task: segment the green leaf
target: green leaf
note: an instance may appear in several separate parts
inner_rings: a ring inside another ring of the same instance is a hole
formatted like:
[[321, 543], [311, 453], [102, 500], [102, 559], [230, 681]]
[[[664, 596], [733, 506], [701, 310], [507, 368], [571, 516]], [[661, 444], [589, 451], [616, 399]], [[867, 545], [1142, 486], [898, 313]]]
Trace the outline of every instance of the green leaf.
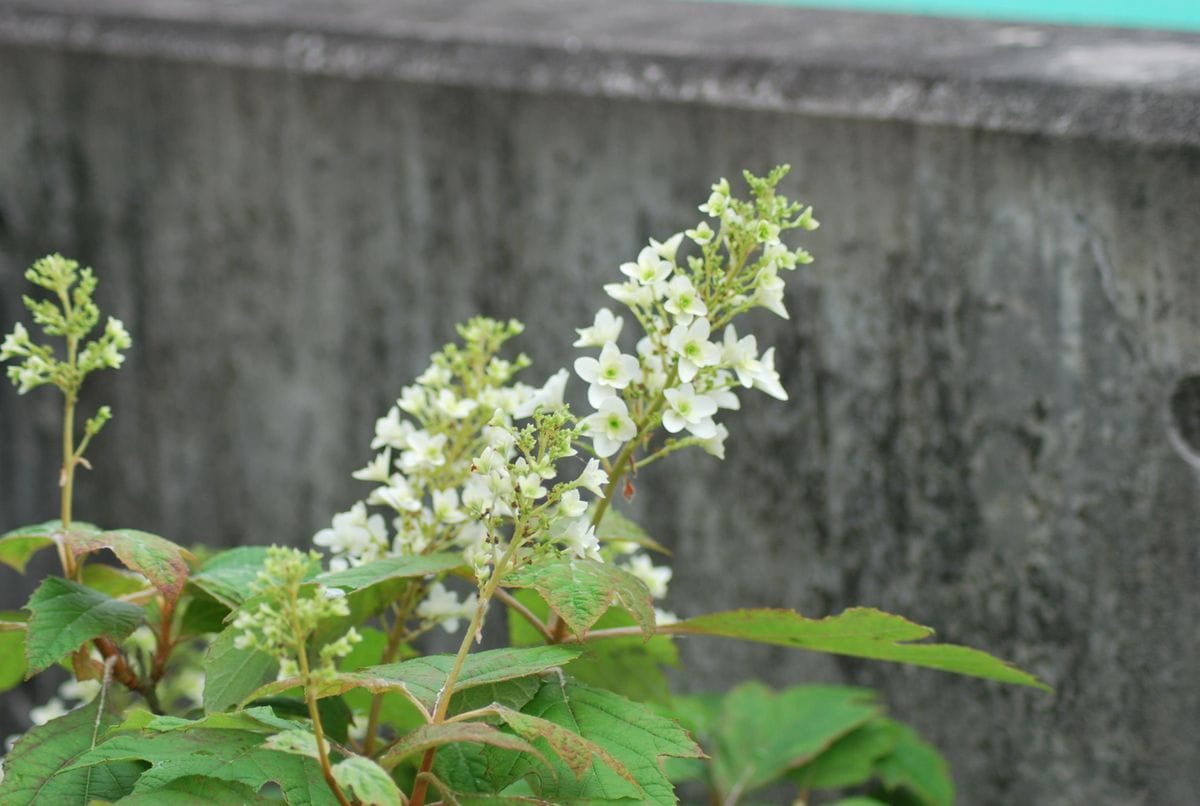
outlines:
[[27, 624], [27, 615], [16, 611], [0, 611], [0, 691], [7, 691], [25, 680], [27, 666], [25, 654], [25, 647]]
[[610, 506], [605, 512], [596, 530], [596, 536], [599, 540], [607, 542], [626, 542], [633, 543], [641, 547], [668, 556], [672, 555], [670, 551], [652, 538], [636, 523], [623, 515]]
[[930, 806], [946, 806], [953, 803], [955, 792], [946, 762], [936, 748], [921, 739], [911, 727], [889, 720], [896, 732], [897, 741], [893, 751], [878, 762], [878, 774], [885, 786], [891, 789], [904, 788], [918, 796], [923, 804]]
[[[256, 792], [269, 781], [279, 785], [291, 806], [332, 806], [336, 801], [323, 778], [319, 765], [312, 759], [269, 749], [264, 744], [266, 737], [257, 730], [235, 729], [216, 729], [207, 725], [222, 723], [211, 718], [188, 725], [177, 725], [166, 731], [153, 729], [154, 722], [145, 730], [118, 733], [79, 758], [69, 770], [102, 769], [114, 762], [142, 761], [151, 764], [134, 786], [134, 794], [153, 793], [185, 777], [201, 776], [244, 785]], [[226, 720], [235, 715], [216, 715]]]
[[71, 769], [78, 758], [92, 749], [95, 732], [101, 733], [117, 723], [117, 717], [110, 713], [99, 714], [99, 703], [97, 699], [91, 703], [43, 725], [33, 727], [21, 737], [4, 761], [4, 778], [0, 786], [0, 802], [8, 806], [34, 806], [38, 804], [85, 804], [91, 799], [116, 800], [129, 792], [142, 771], [142, 765], [122, 762], [95, 769]]
[[244, 784], [201, 776], [184, 776], [170, 782], [164, 786], [151, 791], [128, 795], [117, 802], [116, 806], [195, 806], [199, 804], [218, 805], [266, 804], [276, 802], [258, 794], [255, 790]]
[[231, 611], [228, 607], [214, 598], [205, 594], [197, 592], [188, 597], [184, 606], [180, 629], [182, 636], [194, 636], [219, 633], [224, 630], [226, 621]]
[[90, 531], [81, 531], [74, 526], [63, 535], [64, 542], [76, 559], [92, 552], [107, 548], [112, 551], [126, 567], [143, 575], [158, 589], [167, 600], [173, 602], [178, 599], [188, 578], [192, 556], [187, 550], [159, 536], [146, 532], [130, 529], [109, 530], [98, 534]]
[[501, 731], [494, 727], [480, 722], [454, 722], [422, 725], [401, 737], [380, 759], [380, 764], [388, 770], [404, 759], [429, 749], [455, 743], [486, 744], [536, 756], [545, 761], [540, 752], [526, 740]]
[[[468, 654], [455, 686], [455, 694], [474, 687], [538, 674], [565, 665], [579, 656], [581, 649], [574, 647], [557, 645], [523, 648], [505, 648]], [[398, 663], [369, 667], [360, 671], [359, 675], [403, 684], [409, 694], [430, 711], [435, 707], [437, 697], [454, 663], [454, 655], [426, 656]]]
[[595, 765], [578, 780], [552, 758], [550, 770], [539, 770], [537, 760], [503, 751], [489, 751], [495, 766], [503, 765], [501, 785], [535, 772], [540, 778], [539, 796], [560, 803], [582, 800], [602, 800], [614, 797], [634, 797], [645, 803], [672, 804], [676, 802], [672, 785], [662, 770], [661, 763], [666, 757], [694, 758], [703, 756], [700, 749], [677, 723], [653, 713], [650, 709], [613, 693], [572, 682], [551, 679], [544, 682], [537, 696], [522, 710], [526, 714], [555, 723], [603, 748], [630, 773], [642, 791], [640, 795], [629, 783], [603, 765]]
[[267, 546], [243, 546], [224, 551], [205, 561], [189, 580], [191, 584], [230, 609], [237, 609], [253, 594], [251, 586], [264, 564], [267, 554]]
[[825, 751], [788, 776], [801, 790], [841, 789], [859, 785], [869, 781], [875, 774], [877, 761], [892, 752], [897, 743], [897, 733], [890, 720], [875, 718], [837, 740]]
[[204, 663], [205, 679], [203, 698], [205, 710], [209, 712], [226, 710], [244, 701], [258, 688], [278, 675], [279, 664], [275, 658], [257, 649], [240, 649], [235, 646], [235, 640], [242, 631], [231, 626], [220, 633], [206, 652]]
[[93, 563], [84, 566], [81, 573], [81, 581], [85, 586], [99, 591], [114, 598], [118, 598], [148, 590], [148, 581], [140, 575], [104, 564]]
[[[39, 524], [24, 526], [8, 532], [0, 537], [0, 561], [23, 574], [30, 558], [37, 552], [63, 540], [63, 532], [60, 520], [53, 520]], [[72, 523], [71, 531], [82, 534], [102, 532], [96, 525], [85, 522], [77, 521]]]
[[648, 638], [655, 630], [655, 616], [649, 591], [639, 579], [614, 564], [584, 559], [555, 560], [524, 566], [504, 577], [504, 587], [535, 589], [575, 634], [583, 636], [615, 602], [630, 613]]
[[42, 671], [93, 638], [105, 636], [120, 640], [129, 635], [142, 622], [142, 609], [135, 605], [117, 600], [74, 582], [55, 577], [47, 577], [31, 597], [26, 607], [31, 613], [26, 644], [26, 653], [30, 675]]
[[702, 615], [670, 626], [672, 634], [714, 635], [856, 657], [899, 662], [961, 674], [1051, 690], [1035, 677], [982, 651], [954, 645], [930, 643], [915, 643], [933, 635], [933, 630], [900, 617], [870, 608], [851, 608], [838, 615], [819, 619], [808, 619], [792, 611], [768, 609], [739, 610]]
[[[665, 635], [657, 635], [647, 640], [637, 636], [612, 637], [584, 643], [584, 654], [572, 663], [571, 676], [581, 682], [606, 689], [641, 702], [669, 703], [672, 697], [663, 666], [678, 666], [678, 653], [673, 639]], [[510, 610], [508, 620], [510, 644], [514, 646], [539, 645], [544, 642], [541, 633], [519, 614]], [[549, 614], [549, 607], [534, 590], [516, 590], [512, 596], [544, 622]], [[593, 625], [593, 630], [632, 626], [634, 621], [622, 608], [612, 608]]]
[[[421, 657], [402, 662], [368, 667], [355, 672], [337, 674], [333, 679], [319, 683], [313, 690], [317, 697], [337, 696], [355, 688], [362, 688], [374, 693], [393, 691], [402, 693], [428, 712], [435, 707], [438, 695], [454, 663], [455, 657], [447, 654]], [[538, 674], [566, 664], [580, 654], [580, 648], [564, 646], [543, 646], [517, 649], [506, 648], [473, 653], [466, 657], [455, 687], [456, 696], [469, 689]], [[243, 701], [272, 695], [300, 684], [298, 677], [264, 684], [244, 697]]]
[[404, 801], [399, 788], [386, 771], [373, 761], [361, 756], [351, 756], [333, 765], [332, 770], [335, 779], [342, 788], [351, 792], [357, 801], [367, 806], [400, 806]]
[[726, 798], [735, 792], [746, 793], [771, 783], [791, 769], [808, 762], [840, 738], [878, 715], [879, 709], [871, 692], [863, 689], [829, 686], [802, 686], [776, 693], [759, 683], [747, 683], [735, 688], [723, 698], [720, 717], [712, 726], [711, 749], [713, 782], [721, 797]]
[[455, 553], [440, 553], [435, 554], [384, 558], [342, 571], [319, 574], [315, 580], [327, 586], [341, 588], [349, 592], [360, 590], [382, 583], [396, 580], [420, 577], [445, 572], [463, 565], [462, 555]]

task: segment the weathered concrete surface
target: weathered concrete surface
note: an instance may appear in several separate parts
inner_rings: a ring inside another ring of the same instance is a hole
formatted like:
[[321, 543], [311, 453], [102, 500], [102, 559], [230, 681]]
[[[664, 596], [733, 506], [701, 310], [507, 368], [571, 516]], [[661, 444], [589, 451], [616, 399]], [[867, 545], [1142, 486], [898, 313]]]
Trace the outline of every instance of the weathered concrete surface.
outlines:
[[[127, 367], [90, 390], [118, 415], [95, 447], [96, 472], [82, 477], [78, 511], [103, 524], [140, 526], [189, 543], [302, 542], [363, 490], [347, 474], [365, 459], [373, 420], [459, 320], [477, 311], [527, 320], [523, 344], [545, 374], [569, 360], [572, 333], [604, 299], [599, 289], [645, 240], [690, 225], [713, 177], [787, 161], [796, 167], [788, 189], [816, 204], [824, 226], [808, 240], [819, 260], [790, 293], [793, 320], [760, 319], [762, 341], [776, 344], [791, 404], [756, 399], [730, 421], [729, 459], [650, 467], [639, 481], [635, 509], [677, 556], [671, 606], [683, 612], [773, 604], [819, 615], [857, 604], [882, 606], [936, 627], [943, 639], [985, 647], [1038, 673], [1058, 690], [1053, 697], [925, 672], [697, 640], [685, 644], [693, 689], [755, 676], [780, 685], [811, 679], [868, 681], [949, 754], [965, 803], [1188, 803], [1200, 788], [1196, 624], [1200, 621], [1197, 475], [1168, 447], [1163, 408], [1177, 376], [1195, 369], [1200, 335], [1200, 149], [1130, 136], [1072, 138], [687, 103], [467, 87], [181, 62], [160, 51], [129, 57], [41, 45], [0, 47], [0, 322], [19, 315], [19, 269], [50, 249], [78, 256], [100, 270], [102, 304], [123, 317], [137, 339]], [[56, 416], [50, 393], [21, 397], [0, 389], [0, 529], [53, 515]], [[1184, 94], [1178, 114], [1195, 116], [1195, 100]]]

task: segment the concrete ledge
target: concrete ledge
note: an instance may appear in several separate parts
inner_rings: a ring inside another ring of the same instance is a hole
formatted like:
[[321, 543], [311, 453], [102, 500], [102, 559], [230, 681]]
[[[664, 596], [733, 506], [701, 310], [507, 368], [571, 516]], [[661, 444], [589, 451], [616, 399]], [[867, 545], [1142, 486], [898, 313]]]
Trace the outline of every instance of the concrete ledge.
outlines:
[[351, 77], [387, 78], [409, 82], [705, 104], [836, 117], [897, 120], [994, 130], [1169, 145], [1200, 145], [1200, 35], [1167, 32], [1039, 26], [667, 0], [223, 0], [0, 0], [0, 43]]

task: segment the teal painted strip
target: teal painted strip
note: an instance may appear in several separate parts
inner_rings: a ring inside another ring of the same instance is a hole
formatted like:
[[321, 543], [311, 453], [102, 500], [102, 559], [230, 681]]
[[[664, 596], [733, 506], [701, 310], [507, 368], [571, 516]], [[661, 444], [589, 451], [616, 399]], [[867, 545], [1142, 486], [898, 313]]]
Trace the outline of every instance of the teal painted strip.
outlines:
[[1149, 0], [1139, 3], [1128, 0], [829, 0], [814, 2], [810, 0], [733, 0], [766, 5], [796, 6], [841, 10], [936, 16], [980, 18], [1020, 22], [1143, 28], [1157, 28], [1200, 32], [1200, 0]]

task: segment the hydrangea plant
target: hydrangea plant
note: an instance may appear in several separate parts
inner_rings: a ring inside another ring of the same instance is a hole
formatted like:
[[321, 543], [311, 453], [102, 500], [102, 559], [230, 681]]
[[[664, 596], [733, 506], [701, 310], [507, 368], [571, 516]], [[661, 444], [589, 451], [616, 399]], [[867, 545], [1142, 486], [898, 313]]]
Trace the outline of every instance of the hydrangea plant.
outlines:
[[[865, 607], [814, 620], [788, 610], [756, 609], [678, 617], [657, 607], [673, 577], [662, 547], [616, 507], [640, 468], [690, 448], [723, 458], [728, 431], [722, 421], [752, 392], [787, 400], [771, 348], [761, 349], [744, 316], [759, 308], [787, 318], [783, 277], [813, 259], [786, 239], [818, 227], [811, 210], [777, 193], [785, 166], [762, 178], [746, 173], [750, 198], [737, 199], [723, 178], [700, 209], [707, 219], [660, 242], [652, 239], [604, 290], [614, 302], [577, 331], [574, 365], [533, 386], [517, 378], [532, 362], [507, 346], [523, 329], [519, 322], [471, 319], [375, 424], [372, 459], [352, 475], [370, 488], [311, 539], [322, 553], [272, 546], [192, 553], [160, 537], [132, 529], [106, 529], [72, 518], [73, 475], [112, 411], [103, 406], [77, 434], [75, 411], [82, 382], [92, 371], [119, 367], [131, 340], [119, 320], [110, 318], [99, 336], [94, 273], [56, 254], [37, 262], [26, 275], [48, 298], [24, 300], [44, 334], [66, 343], [39, 343], [19, 323], [0, 347], [19, 392], [53, 384], [65, 395], [61, 517], [0, 536], [0, 560], [21, 572], [34, 552], [54, 546], [62, 574], [45, 578], [21, 614], [0, 621], [0, 683], [8, 686], [57, 664], [74, 674], [59, 696], [30, 714], [37, 725], [16, 740], [4, 762], [0, 803], [138, 803], [445, 804], [677, 802], [677, 786], [707, 789], [711, 801], [732, 805], [764, 786], [787, 780], [799, 792], [861, 787], [853, 803], [948, 803], [954, 796], [942, 759], [910, 729], [887, 718], [871, 691], [843, 686], [800, 686], [777, 693], [751, 682], [720, 696], [671, 695], [662, 667], [677, 663], [676, 636], [716, 636], [910, 664], [1039, 688], [1035, 677], [977, 650], [928, 642], [929, 628]], [[454, 654], [421, 654], [418, 638], [436, 627], [462, 636]], [[507, 618], [508, 646], [479, 649], [485, 621]], [[572, 376], [587, 387], [582, 413], [564, 403]], [[123, 569], [93, 560], [100, 549], [111, 550]]]

